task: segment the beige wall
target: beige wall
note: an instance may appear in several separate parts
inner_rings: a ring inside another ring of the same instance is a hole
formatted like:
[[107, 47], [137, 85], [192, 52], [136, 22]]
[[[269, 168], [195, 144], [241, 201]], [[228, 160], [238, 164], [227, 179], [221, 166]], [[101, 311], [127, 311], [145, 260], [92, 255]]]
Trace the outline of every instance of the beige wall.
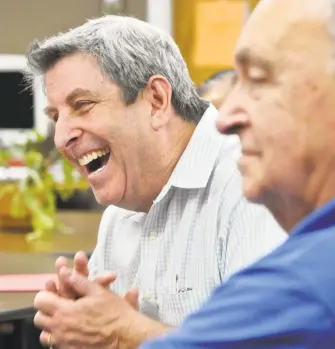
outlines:
[[[25, 53], [28, 45], [33, 39], [45, 37], [81, 24], [88, 18], [100, 16], [101, 12], [101, 0], [4, 0], [0, 0], [0, 53]], [[146, 8], [146, 0], [126, 0], [126, 13], [145, 20]]]

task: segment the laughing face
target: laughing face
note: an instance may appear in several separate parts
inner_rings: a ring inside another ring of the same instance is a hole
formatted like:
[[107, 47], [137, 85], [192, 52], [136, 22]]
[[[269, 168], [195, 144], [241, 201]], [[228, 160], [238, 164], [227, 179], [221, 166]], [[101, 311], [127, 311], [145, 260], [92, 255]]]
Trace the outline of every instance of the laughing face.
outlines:
[[46, 112], [55, 122], [55, 143], [57, 147], [88, 181], [98, 202], [104, 205], [113, 204], [132, 209], [136, 208], [136, 202], [135, 197], [145, 175], [143, 171], [148, 158], [148, 145], [151, 139], [150, 118], [150, 104], [145, 99], [140, 98], [130, 106], [125, 105], [119, 88], [108, 79], [101, 71], [95, 59], [88, 55], [77, 53], [62, 59], [46, 73], [45, 80], [48, 105]]

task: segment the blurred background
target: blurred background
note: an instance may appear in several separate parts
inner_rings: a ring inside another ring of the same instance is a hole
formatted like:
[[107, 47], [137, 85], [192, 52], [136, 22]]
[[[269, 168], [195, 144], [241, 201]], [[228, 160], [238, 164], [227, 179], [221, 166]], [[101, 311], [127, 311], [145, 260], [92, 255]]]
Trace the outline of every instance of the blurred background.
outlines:
[[42, 0], [23, 1], [19, 0], [0, 0], [0, 29], [3, 34], [0, 38], [0, 53], [7, 53], [24, 54], [29, 43], [35, 38], [41, 38], [63, 31], [81, 24], [88, 18], [97, 17], [104, 13], [121, 13], [145, 20], [164, 29], [173, 35], [187, 62], [195, 83], [199, 83], [216, 70], [232, 66], [232, 50], [242, 24], [250, 11], [258, 1], [254, 0], [60, 0], [56, 1]]

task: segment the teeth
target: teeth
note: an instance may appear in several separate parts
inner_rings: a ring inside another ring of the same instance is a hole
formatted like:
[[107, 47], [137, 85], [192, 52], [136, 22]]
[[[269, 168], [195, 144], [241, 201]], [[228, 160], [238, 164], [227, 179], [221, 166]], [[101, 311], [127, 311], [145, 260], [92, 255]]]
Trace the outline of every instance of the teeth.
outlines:
[[109, 149], [100, 149], [102, 150], [94, 151], [81, 157], [78, 161], [81, 166], [85, 166], [86, 165], [92, 161], [109, 153]]

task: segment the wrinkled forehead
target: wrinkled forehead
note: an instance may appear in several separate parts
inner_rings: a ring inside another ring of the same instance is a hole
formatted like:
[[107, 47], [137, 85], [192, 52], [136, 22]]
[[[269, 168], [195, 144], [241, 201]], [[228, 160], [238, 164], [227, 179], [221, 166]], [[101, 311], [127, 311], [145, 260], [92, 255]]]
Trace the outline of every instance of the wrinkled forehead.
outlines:
[[[260, 6], [256, 9], [243, 29], [236, 46], [235, 55], [235, 59], [241, 58], [241, 52], [251, 52], [271, 62], [285, 62], [287, 57], [303, 58], [313, 60], [313, 57], [320, 57], [330, 52], [333, 45], [330, 39], [328, 24], [331, 17], [331, 11], [325, 11], [331, 7], [322, 7], [314, 6], [317, 2], [308, 0], [263, 0]], [[319, 0], [324, 4], [330, 0]]]

